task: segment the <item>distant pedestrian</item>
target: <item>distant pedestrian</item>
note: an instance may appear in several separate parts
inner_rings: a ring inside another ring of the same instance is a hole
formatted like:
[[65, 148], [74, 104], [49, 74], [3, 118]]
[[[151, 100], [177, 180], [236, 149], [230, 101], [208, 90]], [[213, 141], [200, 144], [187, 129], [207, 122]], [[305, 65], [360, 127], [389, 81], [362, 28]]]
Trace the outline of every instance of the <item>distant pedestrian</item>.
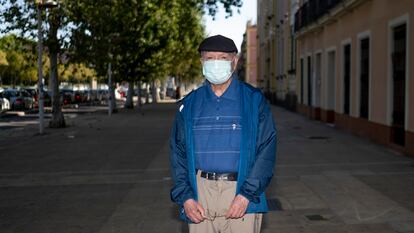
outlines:
[[259, 233], [263, 214], [268, 211], [264, 192], [271, 180], [275, 163], [276, 151], [276, 131], [272, 115], [267, 101], [259, 90], [239, 80], [234, 71], [238, 60], [236, 47], [233, 40], [220, 35], [207, 38], [200, 44], [199, 49], [203, 70], [203, 74], [207, 80], [205, 85], [187, 95], [181, 102], [177, 111], [170, 142], [171, 150], [171, 168], [174, 181], [174, 186], [171, 191], [171, 199], [180, 206], [180, 217], [189, 223], [189, 229], [191, 233], [209, 232], [232, 233]]

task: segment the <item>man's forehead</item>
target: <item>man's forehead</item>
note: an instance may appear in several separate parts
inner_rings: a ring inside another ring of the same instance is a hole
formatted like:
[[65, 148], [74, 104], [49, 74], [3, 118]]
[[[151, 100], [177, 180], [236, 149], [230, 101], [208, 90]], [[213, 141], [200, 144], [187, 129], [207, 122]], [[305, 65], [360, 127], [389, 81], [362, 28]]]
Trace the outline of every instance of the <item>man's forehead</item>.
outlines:
[[214, 51], [206, 51], [202, 53], [204, 57], [205, 56], [230, 56], [234, 54], [232, 53], [220, 52]]

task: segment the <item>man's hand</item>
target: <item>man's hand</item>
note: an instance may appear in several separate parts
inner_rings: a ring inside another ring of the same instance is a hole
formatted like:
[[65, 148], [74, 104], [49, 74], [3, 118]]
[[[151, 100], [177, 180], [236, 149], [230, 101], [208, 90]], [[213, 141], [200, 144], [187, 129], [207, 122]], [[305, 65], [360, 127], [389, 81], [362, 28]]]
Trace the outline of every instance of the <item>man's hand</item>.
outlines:
[[226, 214], [226, 219], [230, 218], [235, 219], [243, 217], [246, 211], [247, 207], [249, 203], [249, 200], [240, 194], [236, 196], [232, 202], [227, 213]]
[[191, 221], [195, 223], [199, 223], [203, 221], [206, 217], [204, 208], [196, 201], [193, 199], [188, 199], [184, 204], [184, 209], [187, 216]]

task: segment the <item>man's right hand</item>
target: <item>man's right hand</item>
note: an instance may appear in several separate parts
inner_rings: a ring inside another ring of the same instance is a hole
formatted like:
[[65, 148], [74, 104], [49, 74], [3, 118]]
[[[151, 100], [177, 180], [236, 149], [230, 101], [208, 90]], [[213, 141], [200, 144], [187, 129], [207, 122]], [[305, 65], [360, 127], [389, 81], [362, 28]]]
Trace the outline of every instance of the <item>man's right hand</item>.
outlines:
[[191, 221], [195, 223], [199, 223], [203, 221], [206, 217], [204, 208], [196, 201], [193, 199], [188, 199], [188, 200], [184, 202], [184, 209], [187, 216]]

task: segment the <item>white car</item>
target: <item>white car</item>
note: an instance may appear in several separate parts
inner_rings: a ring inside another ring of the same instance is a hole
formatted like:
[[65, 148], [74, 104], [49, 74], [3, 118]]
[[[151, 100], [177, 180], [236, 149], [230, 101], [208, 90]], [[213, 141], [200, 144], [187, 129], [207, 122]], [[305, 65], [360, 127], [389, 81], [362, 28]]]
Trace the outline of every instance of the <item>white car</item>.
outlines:
[[10, 110], [10, 104], [9, 100], [3, 97], [3, 93], [1, 91], [0, 93], [0, 112], [1, 112], [5, 111]]

